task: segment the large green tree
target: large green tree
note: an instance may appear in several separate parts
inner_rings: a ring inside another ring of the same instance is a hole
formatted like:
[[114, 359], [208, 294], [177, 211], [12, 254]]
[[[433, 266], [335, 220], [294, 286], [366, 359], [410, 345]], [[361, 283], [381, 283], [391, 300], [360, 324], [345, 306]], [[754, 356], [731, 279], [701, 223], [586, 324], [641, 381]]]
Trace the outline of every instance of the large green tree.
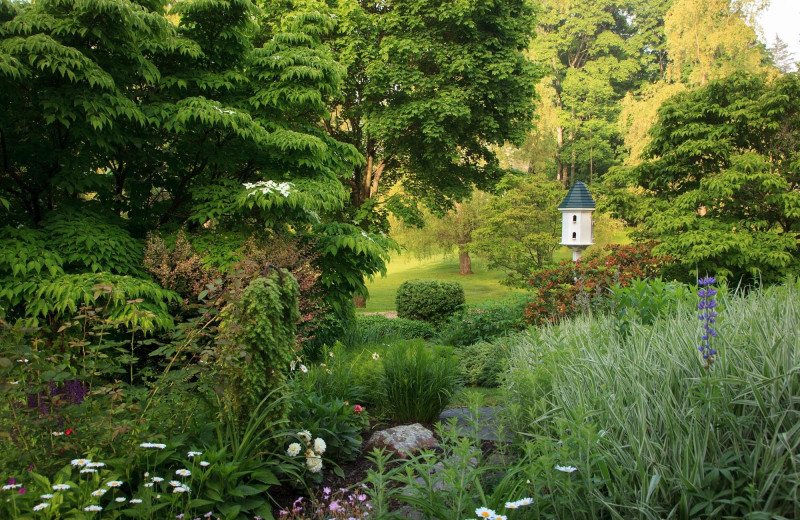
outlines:
[[[547, 69], [549, 76], [541, 86], [542, 100], [554, 106], [557, 112], [557, 120], [551, 131], [556, 146], [550, 172], [567, 187], [571, 181], [582, 180], [589, 182], [602, 175], [620, 160], [621, 137], [617, 124], [620, 100], [627, 92], [640, 87], [643, 82], [661, 76], [666, 63], [663, 32], [663, 14], [667, 0], [643, 0], [635, 1], [605, 0], [589, 2], [577, 2], [565, 0], [545, 0], [541, 5], [543, 10], [538, 27], [538, 36], [531, 48], [532, 58]], [[540, 111], [546, 113], [550, 106]]]
[[[772, 281], [789, 272], [796, 272], [800, 218], [800, 78], [796, 72], [770, 80], [767, 76], [736, 73], [728, 78], [710, 82], [703, 88], [681, 94], [664, 103], [652, 132], [652, 141], [646, 152], [646, 161], [631, 171], [640, 197], [648, 200], [648, 215], [642, 215], [644, 233], [662, 242], [655, 251], [673, 256], [687, 271], [714, 272], [731, 277], [759, 276], [766, 281]], [[619, 207], [623, 215], [627, 208]]]
[[[330, 42], [339, 61], [348, 68], [341, 98], [330, 106], [331, 114], [325, 125], [330, 135], [359, 149], [366, 162], [352, 169], [349, 185], [354, 218], [366, 226], [376, 222], [373, 210], [388, 187], [402, 183], [404, 193], [431, 206], [447, 207], [451, 201], [470, 196], [474, 187], [487, 187], [502, 175], [490, 145], [521, 140], [530, 126], [537, 70], [524, 56], [535, 23], [533, 7], [527, 0], [450, 2], [430, 0], [388, 0], [382, 1], [346, 0], [330, 3], [338, 28]], [[389, 206], [398, 212], [410, 201], [395, 199]]]
[[559, 182], [547, 180], [543, 175], [508, 174], [498, 185], [498, 195], [493, 197], [484, 213], [481, 225], [472, 234], [473, 239], [470, 250], [487, 259], [490, 268], [500, 268], [508, 273], [508, 284], [525, 286], [533, 271], [552, 261], [554, 250], [558, 248], [561, 234], [561, 214], [557, 206], [565, 196]]
[[[60, 285], [53, 278], [65, 275], [79, 295], [91, 294], [96, 283], [120, 284], [119, 276], [139, 276], [142, 239], [146, 231], [189, 226], [193, 233], [244, 236], [270, 228], [315, 240], [323, 282], [335, 303], [343, 305], [352, 292], [364, 291], [363, 277], [382, 269], [385, 244], [351, 224], [338, 224], [331, 219], [344, 209], [348, 195], [341, 183], [362, 160], [354, 147], [331, 138], [316, 124], [327, 115], [329, 100], [338, 93], [344, 71], [320, 40], [333, 26], [329, 16], [314, 9], [297, 10], [258, 26], [255, 6], [248, 0], [196, 0], [183, 2], [114, 0], [43, 0], [22, 5], [2, 0], [0, 11], [0, 198], [9, 204], [3, 219], [12, 226], [2, 231], [6, 254], [0, 264], [3, 282], [2, 306], [28, 317], [54, 311], [42, 288]], [[17, 250], [33, 261], [21, 270]]]

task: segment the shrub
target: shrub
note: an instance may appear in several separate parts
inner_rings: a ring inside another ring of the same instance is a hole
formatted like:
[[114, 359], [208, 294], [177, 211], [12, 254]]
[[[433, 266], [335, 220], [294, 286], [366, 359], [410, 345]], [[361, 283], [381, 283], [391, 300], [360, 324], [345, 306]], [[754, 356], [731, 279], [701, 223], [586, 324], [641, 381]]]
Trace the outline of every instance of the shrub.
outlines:
[[611, 287], [614, 309], [617, 321], [617, 329], [622, 334], [628, 334], [634, 321], [644, 325], [652, 325], [657, 318], [663, 317], [688, 305], [695, 300], [694, 294], [683, 284], [674, 282], [669, 283], [658, 278], [650, 280], [639, 279], [631, 281], [628, 286], [616, 285]]
[[[297, 304], [298, 286], [293, 276], [284, 269], [270, 271], [264, 278], [258, 278], [250, 283], [243, 293], [241, 300], [235, 301], [223, 310], [220, 328], [221, 338], [217, 341], [220, 352], [217, 358], [222, 375], [227, 377], [229, 383], [226, 389], [232, 404], [244, 415], [268, 394], [285, 388], [288, 368], [294, 357], [296, 344], [296, 323], [299, 317]], [[275, 407], [275, 416], [269, 419], [278, 420], [285, 417], [289, 407]]]
[[435, 328], [429, 322], [399, 318], [388, 318], [379, 314], [357, 316], [354, 325], [347, 330], [344, 339], [344, 343], [351, 348], [362, 345], [406, 339], [431, 339], [436, 333]]
[[398, 317], [439, 323], [462, 308], [465, 302], [463, 287], [457, 282], [453, 282], [429, 280], [407, 280], [398, 287], [396, 295], [396, 306]]
[[464, 311], [451, 316], [444, 325], [438, 336], [439, 342], [446, 345], [459, 346], [469, 345], [477, 342], [490, 340], [499, 336], [524, 329], [527, 325], [525, 321], [525, 311], [527, 304], [534, 298], [529, 294], [511, 296], [501, 301], [471, 307]]
[[553, 323], [581, 312], [586, 313], [600, 308], [607, 303], [605, 299], [613, 285], [627, 286], [632, 280], [656, 276], [669, 261], [667, 257], [655, 257], [652, 253], [653, 242], [648, 244], [626, 245], [611, 244], [604, 248], [608, 255], [591, 257], [584, 261], [579, 262], [563, 261], [557, 267], [540, 271], [534, 274], [530, 281], [531, 287], [536, 290], [536, 295], [525, 311], [526, 320], [531, 324], [540, 325], [546, 323]]
[[503, 374], [507, 371], [508, 366], [507, 353], [504, 347], [496, 343], [480, 342], [455, 349], [455, 353], [458, 360], [459, 375], [464, 384], [474, 386], [493, 388], [500, 386]]
[[387, 353], [383, 363], [383, 372], [381, 380], [381, 393], [393, 422], [418, 422], [430, 424], [437, 420], [456, 388], [456, 361], [453, 356], [451, 347], [427, 346], [422, 340], [395, 343]]
[[312, 436], [324, 438], [327, 443], [326, 456], [335, 462], [345, 462], [354, 460], [359, 453], [363, 439], [361, 433], [369, 427], [368, 415], [363, 406], [356, 403], [351, 404], [347, 401], [323, 397], [313, 393], [300, 393], [292, 400], [292, 408], [289, 416], [290, 424], [310, 432]]

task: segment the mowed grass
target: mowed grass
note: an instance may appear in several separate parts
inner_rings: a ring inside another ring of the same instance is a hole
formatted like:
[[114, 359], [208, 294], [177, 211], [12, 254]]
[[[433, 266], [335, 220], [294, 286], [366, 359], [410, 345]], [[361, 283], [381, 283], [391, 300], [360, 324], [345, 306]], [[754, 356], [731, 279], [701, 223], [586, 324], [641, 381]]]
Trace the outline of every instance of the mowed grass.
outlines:
[[[387, 277], [378, 276], [371, 282], [366, 283], [370, 294], [364, 309], [357, 309], [358, 312], [374, 312], [395, 311], [395, 291], [404, 281], [414, 279], [459, 281], [464, 287], [466, 300], [468, 305], [500, 300], [521, 289], [512, 289], [500, 283], [506, 275], [500, 270], [489, 270], [484, 260], [473, 255], [472, 260], [473, 275], [460, 275], [458, 257], [456, 253], [445, 256], [436, 256], [424, 259], [415, 258], [410, 252], [393, 255], [387, 269]], [[601, 243], [616, 243], [625, 244], [630, 242], [625, 229], [617, 229], [610, 233], [610, 238], [598, 242], [598, 246], [602, 247]], [[557, 263], [572, 258], [572, 253], [566, 246], [555, 251], [553, 261]]]
[[377, 276], [372, 282], [368, 282], [369, 296], [365, 309], [358, 309], [363, 312], [395, 311], [395, 297], [397, 288], [406, 280], [417, 279], [456, 281], [463, 285], [467, 304], [474, 304], [500, 300], [512, 294], [512, 289], [500, 283], [504, 276], [503, 272], [495, 270], [488, 270], [484, 261], [478, 258], [472, 258], [473, 275], [460, 275], [458, 258], [455, 254], [443, 257], [437, 256], [425, 259], [414, 258], [410, 253], [393, 255], [388, 266], [386, 277]]

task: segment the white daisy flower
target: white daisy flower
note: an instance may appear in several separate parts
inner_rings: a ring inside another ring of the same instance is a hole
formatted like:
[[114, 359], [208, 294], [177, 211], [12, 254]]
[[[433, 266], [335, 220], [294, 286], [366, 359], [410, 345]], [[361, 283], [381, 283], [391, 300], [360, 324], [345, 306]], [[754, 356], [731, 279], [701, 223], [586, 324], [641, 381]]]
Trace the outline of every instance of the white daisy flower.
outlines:
[[178, 469], [180, 470], [176, 470], [175, 474], [180, 476], [185, 477], [191, 476], [191, 474], [190, 470], [186, 469]]
[[188, 491], [187, 489], [182, 486], [178, 486], [173, 489], [173, 493], [183, 493]]
[[577, 471], [578, 468], [573, 466], [564, 466], [556, 465], [555, 468], [556, 470], [567, 473], [571, 473]]
[[74, 459], [70, 462], [72, 466], [84, 466], [92, 462], [91, 460], [87, 459]]
[[528, 497], [526, 497], [516, 501], [517, 505], [520, 506], [525, 506], [529, 505], [533, 503], [533, 499]]
[[476, 509], [476, 515], [480, 518], [494, 518], [498, 515], [497, 514], [496, 512], [490, 509], [483, 507], [481, 507]]
[[144, 487], [153, 487], [154, 484], [151, 482], [147, 482], [149, 483], [143, 483]]
[[106, 484], [109, 487], [120, 487], [123, 483], [122, 481], [118, 481], [114, 480], [116, 481], [111, 481]]
[[103, 508], [101, 506], [95, 505], [91, 505], [86, 507], [82, 510], [89, 512], [95, 512], [102, 511]]
[[92, 496], [99, 497], [103, 495], [107, 492], [107, 490], [103, 488], [101, 488], [96, 490], [91, 493]]
[[211, 464], [210, 463], [206, 461], [202, 461], [198, 464], [203, 467], [207, 467]]
[[40, 495], [40, 498], [46, 500], [51, 499], [55, 496], [52, 494], [48, 494], [50, 493], [46, 494]]
[[164, 479], [160, 477], [156, 476], [151, 478], [152, 482], [154, 482], [158, 483], [163, 481]]
[[378, 360], [380, 357], [380, 355], [376, 352], [375, 351], [372, 355], [373, 360]]
[[66, 490], [70, 489], [70, 485], [66, 484], [56, 484], [52, 486], [52, 489], [58, 491], [62, 490]]
[[94, 468], [103, 467], [105, 466], [105, 463], [101, 462], [90, 462], [86, 464], [86, 467]]
[[203, 452], [195, 451], [189, 451], [187, 455], [190, 458], [192, 458], [196, 456], [202, 455]]
[[80, 470], [80, 473], [84, 474], [89, 473], [97, 473], [98, 471], [97, 469], [91, 468], [84, 468]]
[[48, 503], [40, 503], [33, 507], [33, 511], [39, 511], [49, 507], [50, 504]]
[[4, 485], [2, 488], [3, 491], [19, 488], [23, 485], [19, 484], [7, 484], [9, 485]]
[[130, 499], [129, 503], [134, 504], [138, 504], [142, 503], [142, 501], [141, 499], [133, 498], [134, 499]]
[[181, 482], [176, 480], [173, 480], [169, 482], [169, 485], [173, 487], [178, 487], [182, 486], [182, 484]]
[[121, 503], [126, 501], [127, 499], [124, 497], [116, 497], [115, 500], [115, 502]]
[[303, 364], [300, 365], [300, 369], [303, 373], [307, 373], [308, 372], [308, 368]]

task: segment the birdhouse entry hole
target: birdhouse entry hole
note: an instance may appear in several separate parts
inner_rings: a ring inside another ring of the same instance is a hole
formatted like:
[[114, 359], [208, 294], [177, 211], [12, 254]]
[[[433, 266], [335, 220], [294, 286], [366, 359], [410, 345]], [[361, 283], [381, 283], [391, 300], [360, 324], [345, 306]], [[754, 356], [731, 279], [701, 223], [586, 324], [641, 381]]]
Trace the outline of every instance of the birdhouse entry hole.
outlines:
[[576, 223], [577, 221], [577, 215], [573, 215], [572, 220], [573, 223]]
[[575, 240], [576, 240], [576, 232], [573, 232], [572, 235], [572, 239]]

